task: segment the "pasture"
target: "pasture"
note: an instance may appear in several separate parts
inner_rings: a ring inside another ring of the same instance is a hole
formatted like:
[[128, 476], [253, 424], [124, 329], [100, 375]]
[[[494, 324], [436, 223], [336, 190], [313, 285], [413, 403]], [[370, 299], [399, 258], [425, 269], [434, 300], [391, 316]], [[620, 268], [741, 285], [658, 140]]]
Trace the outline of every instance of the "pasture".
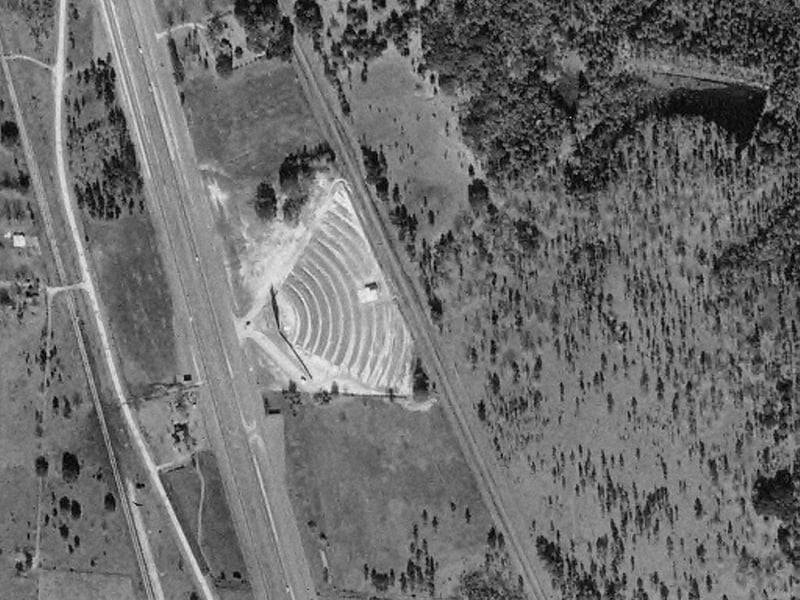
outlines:
[[[323, 593], [340, 594], [352, 592], [389, 597], [429, 592], [432, 581], [435, 594], [446, 597], [453, 592], [461, 572], [482, 565], [490, 522], [468, 468], [438, 406], [426, 412], [412, 412], [395, 405], [366, 398], [348, 398], [320, 407], [303, 407], [286, 421], [288, 485], [307, 555], [318, 587]], [[434, 574], [426, 568], [435, 563]]]

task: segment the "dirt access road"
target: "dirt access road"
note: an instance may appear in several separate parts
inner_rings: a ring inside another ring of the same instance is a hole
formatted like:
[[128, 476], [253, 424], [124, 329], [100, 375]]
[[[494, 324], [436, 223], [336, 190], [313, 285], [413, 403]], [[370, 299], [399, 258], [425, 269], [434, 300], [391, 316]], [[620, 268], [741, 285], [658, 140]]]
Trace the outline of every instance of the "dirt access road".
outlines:
[[[507, 503], [492, 470], [495, 466], [491, 458], [487, 459], [470, 427], [460, 404], [466, 398], [470, 398], [451, 362], [444, 357], [434, 326], [430, 319], [425, 295], [406, 263], [402, 249], [395, 243], [391, 227], [380, 212], [378, 199], [365, 183], [366, 177], [359, 147], [339, 107], [337, 98], [325, 76], [320, 61], [316, 58], [310, 38], [296, 31], [293, 42], [294, 64], [308, 101], [353, 188], [352, 200], [365, 230], [370, 232], [368, 239], [388, 280], [425, 364], [429, 365], [437, 380], [442, 404], [492, 518], [505, 531], [510, 555], [524, 581], [527, 594], [537, 600], [546, 600], [548, 596], [541, 582], [550, 580], [548, 574], [537, 572], [538, 562], [526, 532], [519, 533], [514, 526], [521, 519], [512, 519], [513, 503]], [[281, 8], [285, 14], [293, 14], [293, 1], [281, 0]]]
[[245, 360], [234, 325], [229, 285], [222, 260], [224, 248], [213, 224], [213, 217], [173, 77], [166, 44], [157, 40], [158, 17], [152, 0], [101, 0], [97, 5], [107, 30], [124, 107], [142, 167], [148, 203], [169, 272], [176, 273], [175, 316], [179, 327], [187, 332], [189, 348], [201, 385], [199, 403], [214, 454], [218, 461], [237, 535], [244, 556], [254, 597], [293, 600], [317, 597], [286, 488], [278, 449], [284, 440], [262, 439], [259, 423], [264, 410]]

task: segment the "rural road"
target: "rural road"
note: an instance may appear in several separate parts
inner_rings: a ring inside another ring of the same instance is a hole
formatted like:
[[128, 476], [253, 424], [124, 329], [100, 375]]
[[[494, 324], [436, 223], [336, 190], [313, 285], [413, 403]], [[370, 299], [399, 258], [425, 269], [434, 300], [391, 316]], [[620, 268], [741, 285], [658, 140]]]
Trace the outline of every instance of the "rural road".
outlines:
[[[442, 404], [492, 518], [505, 531], [509, 553], [524, 582], [527, 594], [537, 600], [548, 599], [534, 566], [531, 544], [524, 543], [511, 517], [514, 507], [507, 505], [492, 470], [495, 465], [489, 461], [471, 429], [460, 403], [470, 397], [452, 364], [445, 358], [428, 311], [426, 298], [411, 269], [406, 266], [402, 249], [395, 243], [391, 227], [378, 208], [380, 203], [374, 193], [365, 183], [366, 177], [359, 147], [341, 112], [338, 101], [317, 60], [309, 37], [296, 31], [293, 42], [293, 52], [295, 68], [315, 116], [336, 154], [339, 163], [353, 188], [352, 199], [365, 231], [370, 232], [368, 239], [397, 298], [399, 306], [425, 363], [429, 366], [437, 381]], [[293, 4], [292, 0], [280, 0], [283, 13], [292, 14]], [[541, 580], [549, 581], [543, 572]]]
[[184, 350], [196, 357], [200, 372], [196, 374], [204, 385], [199, 388], [199, 403], [212, 449], [217, 459], [254, 598], [301, 600], [317, 597], [308, 567], [280, 465], [282, 439], [262, 439], [259, 423], [263, 418], [262, 402], [246, 365], [234, 324], [231, 294], [223, 263], [222, 243], [213, 223], [212, 209], [199, 169], [173, 76], [167, 47], [157, 39], [158, 19], [152, 0], [100, 0], [98, 4], [109, 38], [123, 104], [141, 164], [148, 204], [168, 271], [174, 274], [175, 321], [187, 332], [190, 347]]
[[[75, 252], [78, 257], [81, 281], [77, 283], [70, 281], [55, 231], [52, 215], [33, 146], [30, 140], [3, 45], [0, 40], [0, 55], [2, 59], [2, 69], [33, 185], [35, 197], [55, 266], [56, 289], [80, 289], [85, 291], [101, 338], [106, 342], [103, 352], [128, 431], [145, 463], [149, 457], [146, 447], [139, 443], [141, 437], [117, 378], [113, 356], [107, 343], [108, 337], [101, 314], [92, 274], [85, 259], [86, 254], [82, 239], [77, 232], [77, 225], [71, 205], [64, 161], [63, 130], [64, 124], [62, 118], [67, 25], [66, 0], [60, 0], [59, 7], [55, 67], [48, 67], [52, 74], [54, 151], [59, 179], [60, 199], [67, 217]], [[68, 292], [65, 296], [69, 316], [93, 405], [99, 423], [113, 478], [117, 489], [145, 593], [150, 600], [162, 600], [160, 582], [146, 556], [146, 541], [141, 540], [132, 512], [131, 499], [124, 484], [95, 379], [95, 375], [74, 297]], [[40, 557], [36, 556], [37, 566]]]
[[[56, 168], [61, 200], [76, 253], [84, 290], [96, 324], [100, 344], [108, 369], [110, 378], [130, 437], [134, 444], [147, 472], [156, 493], [167, 512], [168, 519], [176, 532], [179, 548], [190, 558], [189, 562], [199, 586], [208, 585], [191, 553], [191, 549], [170, 502], [144, 438], [130, 407], [122, 379], [116, 364], [108, 330], [102, 311], [99, 297], [87, 256], [87, 251], [76, 213], [78, 209], [72, 197], [65, 160], [67, 152], [63, 138], [65, 124], [63, 116], [64, 98], [64, 84], [66, 75], [67, 33], [68, 18], [67, 9], [67, 0], [59, 0], [57, 51], [55, 64], [53, 68], [55, 153]], [[159, 573], [152, 563], [152, 558], [148, 561], [147, 542], [139, 539], [139, 528], [134, 525], [132, 536], [138, 560], [147, 566], [143, 575], [144, 585], [149, 597], [164, 598], [159, 581], [153, 579], [153, 573]], [[121, 494], [128, 496], [127, 488], [121, 481], [117, 482]], [[129, 505], [125, 520], [133, 521]]]

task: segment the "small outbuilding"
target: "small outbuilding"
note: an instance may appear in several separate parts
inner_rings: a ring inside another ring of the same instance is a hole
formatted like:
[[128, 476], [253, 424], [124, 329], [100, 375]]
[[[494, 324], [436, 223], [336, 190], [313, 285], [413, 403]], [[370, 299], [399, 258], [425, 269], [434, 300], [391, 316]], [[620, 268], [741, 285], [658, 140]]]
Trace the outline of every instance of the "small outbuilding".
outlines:
[[365, 303], [374, 302], [378, 300], [379, 292], [379, 286], [377, 282], [373, 281], [365, 284], [363, 288], [358, 290], [357, 295], [360, 303], [364, 304]]

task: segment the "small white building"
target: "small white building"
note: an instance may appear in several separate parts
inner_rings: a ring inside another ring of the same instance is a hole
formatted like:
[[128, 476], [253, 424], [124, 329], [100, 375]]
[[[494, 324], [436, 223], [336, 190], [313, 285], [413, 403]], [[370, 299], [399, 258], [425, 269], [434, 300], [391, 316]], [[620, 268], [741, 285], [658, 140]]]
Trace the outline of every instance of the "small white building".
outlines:
[[360, 303], [364, 304], [377, 301], [379, 296], [379, 288], [378, 283], [373, 281], [365, 284], [364, 287], [357, 291], [357, 295]]
[[12, 247], [21, 249], [27, 247], [27, 242], [26, 235], [21, 232], [14, 232], [11, 237], [12, 237]]

